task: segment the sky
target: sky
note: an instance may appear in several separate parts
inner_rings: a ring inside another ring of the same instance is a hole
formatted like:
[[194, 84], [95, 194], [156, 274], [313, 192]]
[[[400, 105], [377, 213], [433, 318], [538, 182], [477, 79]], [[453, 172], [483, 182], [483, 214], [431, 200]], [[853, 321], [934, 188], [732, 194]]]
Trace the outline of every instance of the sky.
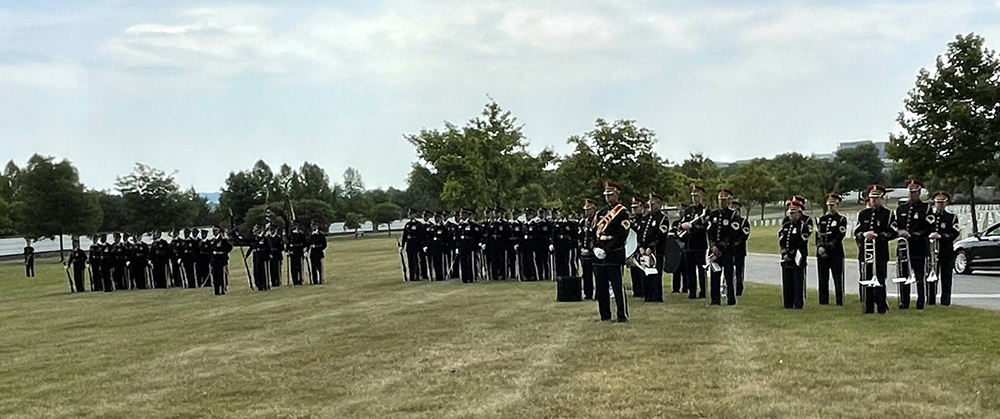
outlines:
[[988, 48], [1000, 48], [1000, 1], [829, 1], [731, 2], [452, 0], [282, 2], [144, 1], [0, 1], [0, 158], [22, 165], [34, 152], [69, 159], [78, 167], [83, 182], [94, 189], [110, 189], [139, 162], [173, 173], [181, 186], [207, 192], [220, 190], [229, 172], [248, 169], [260, 158], [274, 167], [312, 162], [325, 168], [333, 181], [340, 181], [346, 167], [358, 168], [368, 188], [404, 187], [416, 152], [403, 136], [476, 117], [490, 97], [518, 118], [534, 152], [550, 146], [562, 155], [571, 152], [565, 139], [592, 129], [595, 119], [631, 119], [657, 133], [657, 153], [676, 162], [698, 151], [719, 162], [770, 156], [784, 152], [829, 153], [842, 141], [869, 139], [880, 141], [899, 129], [895, 120], [920, 68], [930, 68], [956, 34], [975, 32], [985, 37]]

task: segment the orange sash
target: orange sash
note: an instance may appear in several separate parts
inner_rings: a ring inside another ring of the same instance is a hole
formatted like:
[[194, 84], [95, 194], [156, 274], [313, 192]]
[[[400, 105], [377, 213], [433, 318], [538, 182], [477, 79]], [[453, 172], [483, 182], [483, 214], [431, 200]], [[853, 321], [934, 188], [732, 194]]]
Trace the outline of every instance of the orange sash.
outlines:
[[601, 236], [604, 231], [610, 223], [625, 207], [620, 204], [616, 204], [616, 206], [609, 211], [597, 224], [596, 235]]

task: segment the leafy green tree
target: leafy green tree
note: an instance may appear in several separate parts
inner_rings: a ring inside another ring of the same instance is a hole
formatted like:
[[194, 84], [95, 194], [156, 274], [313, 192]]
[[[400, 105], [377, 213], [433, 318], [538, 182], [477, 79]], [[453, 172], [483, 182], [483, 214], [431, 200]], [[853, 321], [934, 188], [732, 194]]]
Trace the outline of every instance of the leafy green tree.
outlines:
[[[838, 171], [850, 175], [843, 178], [843, 182], [851, 182], [839, 186], [847, 190], [862, 190], [869, 185], [877, 183], [885, 183], [884, 164], [879, 156], [879, 151], [873, 143], [863, 143], [851, 148], [846, 148], [838, 150], [835, 155], [834, 162], [839, 164]], [[865, 176], [861, 179], [856, 179], [855, 174], [860, 172]]]
[[389, 202], [382, 202], [374, 206], [368, 217], [368, 219], [372, 221], [374, 231], [379, 231], [378, 225], [382, 224], [386, 224], [389, 232], [391, 236], [391, 222], [398, 220], [403, 216], [401, 207], [395, 203]]
[[30, 158], [27, 165], [18, 173], [16, 198], [18, 202], [17, 209], [19, 213], [16, 217], [20, 224], [17, 228], [18, 232], [30, 238], [36, 238], [60, 236], [60, 253], [65, 248], [61, 238], [62, 234], [86, 235], [94, 233], [101, 222], [102, 215], [96, 197], [86, 191], [84, 185], [80, 182], [77, 169], [67, 160], [56, 163], [53, 157], [44, 157], [36, 154]]
[[774, 177], [777, 184], [778, 199], [783, 200], [795, 195], [804, 196], [815, 209], [820, 207], [826, 193], [826, 179], [830, 176], [823, 162], [814, 157], [792, 152], [775, 156], [770, 163], [770, 171]]
[[125, 230], [128, 220], [122, 196], [110, 194], [104, 191], [95, 191], [91, 193], [96, 196], [100, 208], [103, 215], [102, 222], [99, 228], [99, 232], [112, 232]]
[[747, 163], [738, 165], [734, 170], [734, 174], [728, 181], [735, 195], [746, 202], [748, 215], [752, 210], [754, 204], [760, 205], [761, 220], [764, 216], [764, 211], [767, 203], [774, 201], [775, 192], [778, 187], [777, 182], [769, 169], [769, 162], [765, 159], [754, 159]]
[[888, 151], [902, 172], [925, 178], [936, 177], [946, 181], [956, 181], [962, 184], [970, 197], [973, 231], [978, 231], [978, 226], [974, 195], [975, 187], [1000, 170], [1000, 121], [997, 114], [997, 105], [1000, 101], [1000, 64], [993, 50], [985, 49], [985, 39], [972, 33], [968, 35], [959, 35], [949, 44], [945, 56], [937, 56], [935, 72], [920, 69], [915, 87], [904, 101], [904, 111], [896, 118], [904, 132], [891, 136]]
[[351, 212], [353, 213], [346, 213], [345, 220], [344, 229], [353, 229], [356, 235], [359, 228], [365, 221], [363, 215]]
[[167, 231], [190, 226], [199, 209], [189, 203], [191, 198], [184, 195], [174, 178], [161, 170], [137, 163], [132, 173], [116, 180], [116, 187], [122, 195], [122, 202], [126, 217], [125, 231], [139, 234], [155, 230]]
[[326, 201], [315, 199], [303, 199], [301, 200], [292, 201], [296, 217], [296, 221], [304, 230], [309, 228], [312, 222], [316, 222], [322, 231], [327, 231], [334, 218], [334, 212], [331, 205]]

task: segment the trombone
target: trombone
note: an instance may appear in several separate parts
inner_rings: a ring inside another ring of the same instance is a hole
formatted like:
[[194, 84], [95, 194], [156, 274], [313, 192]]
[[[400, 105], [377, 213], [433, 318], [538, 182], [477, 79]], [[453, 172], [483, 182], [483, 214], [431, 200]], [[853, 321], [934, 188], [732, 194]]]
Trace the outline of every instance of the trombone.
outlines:
[[[859, 285], [872, 288], [879, 287], [881, 286], [877, 278], [876, 265], [876, 259], [875, 240], [872, 238], [864, 238], [863, 253], [864, 258], [861, 264], [862, 277], [859, 281]], [[871, 279], [868, 279], [870, 273]]]
[[930, 252], [929, 273], [926, 279], [926, 282], [931, 283], [938, 281], [938, 257], [940, 249], [940, 245], [939, 240], [935, 239], [930, 239], [929, 241], [931, 250]]
[[897, 253], [897, 277], [892, 279], [892, 283], [908, 285], [918, 282], [912, 269], [910, 260], [911, 260], [907, 238], [901, 238], [898, 240]]

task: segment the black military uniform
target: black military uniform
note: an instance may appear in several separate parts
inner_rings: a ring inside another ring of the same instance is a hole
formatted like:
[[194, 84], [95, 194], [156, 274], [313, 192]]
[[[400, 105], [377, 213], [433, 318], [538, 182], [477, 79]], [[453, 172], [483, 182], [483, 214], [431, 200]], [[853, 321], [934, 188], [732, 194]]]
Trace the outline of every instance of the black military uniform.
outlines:
[[211, 241], [208, 237], [208, 230], [201, 230], [201, 234], [200, 238], [197, 237], [198, 233], [196, 229], [196, 239], [198, 243], [196, 257], [196, 271], [198, 279], [197, 285], [201, 287], [209, 285], [209, 280], [212, 270], [211, 264], [212, 256]]
[[[575, 276], [576, 272], [573, 255], [573, 251], [576, 246], [577, 234], [577, 230], [576, 223], [572, 221], [559, 217], [553, 222], [554, 238], [553, 243], [554, 255], [553, 259], [555, 264], [554, 269], [556, 277], [562, 277]], [[554, 208], [553, 212], [557, 217], [559, 213], [559, 208]]]
[[[946, 206], [951, 197], [950, 193], [943, 191], [939, 191], [932, 194], [931, 198], [936, 204], [928, 218], [931, 226], [931, 234], [936, 233], [935, 244], [932, 248], [936, 246], [938, 250], [936, 271], [932, 273], [937, 275], [939, 282], [927, 282], [927, 305], [935, 305], [937, 290], [937, 283], [941, 282], [941, 304], [948, 307], [951, 302], [953, 276], [955, 259], [954, 242], [961, 235], [957, 216], [947, 211]], [[941, 209], [936, 208], [940, 203]]]
[[268, 278], [269, 262], [271, 255], [270, 245], [271, 241], [268, 236], [264, 235], [263, 228], [258, 227], [253, 234], [249, 249], [253, 257], [253, 274], [254, 284], [257, 291], [265, 291], [270, 289], [270, 282]]
[[494, 218], [488, 225], [486, 229], [486, 252], [490, 276], [493, 280], [503, 280], [509, 278], [510, 273], [507, 258], [510, 245], [511, 235], [511, 227], [509, 222], [501, 218], [500, 215], [506, 212], [503, 208], [498, 207], [493, 209]]
[[293, 285], [303, 285], [303, 261], [305, 254], [305, 249], [308, 245], [308, 239], [305, 234], [297, 226], [291, 233], [288, 238], [288, 242], [287, 247], [291, 280]]
[[593, 264], [594, 260], [593, 251], [596, 239], [596, 202], [588, 198], [584, 202], [584, 208], [585, 216], [578, 221], [578, 242], [577, 246], [581, 264], [583, 285], [584, 298], [588, 300], [593, 299], [594, 295], [594, 277]]
[[800, 214], [798, 220], [787, 217], [778, 233], [781, 256], [782, 276], [783, 305], [785, 309], [802, 309], [804, 304], [804, 290], [805, 286], [804, 277], [807, 258], [801, 250], [803, 243], [808, 243], [810, 228], [805, 218], [801, 216], [804, 207], [799, 201], [788, 201], [786, 205], [789, 211]]
[[421, 272], [425, 265], [421, 260], [422, 249], [425, 245], [426, 225], [412, 216], [413, 213], [411, 209], [411, 218], [404, 226], [401, 239], [401, 243], [407, 262], [408, 270], [406, 279], [409, 281], [419, 281], [426, 276]]
[[418, 248], [418, 260], [419, 264], [417, 269], [422, 280], [427, 280], [432, 278], [429, 256], [424, 249], [428, 246], [429, 238], [429, 230], [433, 223], [433, 212], [425, 210], [422, 214], [422, 220], [419, 221], [421, 226], [421, 240], [420, 245]]
[[34, 260], [34, 249], [31, 245], [29, 240], [23, 250], [23, 255], [26, 272], [26, 277], [35, 277]]
[[195, 267], [197, 260], [197, 256], [199, 243], [196, 237], [191, 237], [192, 230], [185, 230], [185, 237], [182, 243], [183, 248], [181, 256], [181, 260], [183, 269], [183, 274], [187, 282], [186, 285], [187, 288], [196, 288], [198, 284], [198, 279]]
[[269, 260], [269, 269], [270, 287], [280, 287], [282, 280], [282, 269], [283, 261], [284, 241], [279, 231], [275, 228], [273, 228], [268, 238], [270, 242], [269, 245], [269, 249], [271, 253]]
[[544, 218], [545, 210], [539, 207], [536, 218], [528, 221], [525, 228], [526, 232], [526, 241], [530, 251], [529, 259], [533, 265], [530, 280], [544, 280], [551, 279], [549, 259], [550, 249], [552, 245], [552, 235], [553, 231], [551, 223]]
[[222, 232], [221, 228], [216, 227], [214, 231], [214, 238], [206, 243], [211, 253], [211, 262], [212, 271], [211, 278], [215, 295], [223, 295], [226, 293], [228, 284], [228, 269], [229, 253], [234, 249], [232, 245]]
[[91, 282], [92, 291], [104, 291], [104, 279], [102, 274], [103, 254], [103, 249], [104, 247], [100, 242], [99, 236], [96, 235], [92, 237], [92, 243], [89, 249], [89, 253]]
[[826, 205], [831, 211], [820, 217], [817, 226], [816, 244], [817, 248], [818, 282], [819, 305], [829, 305], [829, 283], [832, 276], [835, 290], [835, 303], [839, 306], [843, 305], [845, 289], [844, 278], [844, 265], [845, 253], [843, 245], [843, 240], [846, 235], [848, 219], [840, 213], [834, 212], [836, 207], [843, 200], [837, 193], [826, 194]]
[[131, 245], [130, 261], [129, 269], [132, 283], [136, 289], [148, 289], [146, 270], [149, 264], [149, 249], [147, 244], [141, 241], [141, 235], [134, 238], [136, 242]]
[[672, 222], [668, 237], [676, 241], [681, 249], [681, 260], [676, 270], [672, 275], [672, 293], [688, 293], [688, 281], [686, 277], [686, 245], [683, 239], [683, 228], [681, 227], [686, 209], [689, 204], [682, 204], [677, 208], [679, 209], [678, 218]]
[[668, 217], [659, 206], [662, 201], [662, 197], [652, 192], [648, 197], [650, 212], [644, 219], [644, 226], [640, 229], [643, 233], [638, 237], [640, 249], [644, 249], [655, 258], [656, 273], [645, 275], [643, 286], [643, 294], [644, 302], [663, 302], [663, 290], [662, 281], [664, 262], [664, 251], [670, 224]]
[[732, 199], [731, 208], [736, 212], [735, 217], [740, 220], [740, 230], [736, 237], [734, 256], [734, 276], [736, 284], [736, 296], [742, 296], [744, 288], [745, 270], [745, 264], [747, 253], [747, 244], [750, 234], [749, 213], [747, 217], [742, 217], [739, 210], [743, 206], [737, 199]]
[[[927, 237], [931, 231], [931, 226], [929, 221], [931, 209], [928, 204], [919, 200], [919, 195], [924, 185], [919, 180], [907, 180], [905, 184], [911, 194], [916, 194], [918, 199], [910, 199], [905, 203], [899, 206], [895, 212], [896, 226], [900, 241], [904, 240], [901, 231], [905, 231], [909, 234], [909, 238], [905, 238], [908, 256], [897, 251], [897, 270], [900, 278], [908, 278], [911, 272], [916, 279], [917, 291], [917, 298], [916, 309], [923, 310], [926, 300], [926, 292], [925, 272], [928, 249]], [[905, 282], [898, 284], [900, 309], [909, 309], [911, 286]], [[899, 262], [900, 258], [908, 258], [908, 264]]]
[[512, 220], [512, 245], [516, 262], [518, 262], [519, 280], [532, 281], [538, 279], [535, 275], [536, 270], [534, 265], [532, 245], [528, 235], [528, 224], [534, 217], [534, 210], [526, 207], [522, 212], [525, 216], [525, 221]]
[[310, 279], [312, 285], [320, 285], [324, 283], [323, 259], [325, 258], [325, 250], [327, 246], [326, 236], [319, 230], [318, 226], [314, 225], [314, 229], [309, 238], [310, 266], [311, 272]]
[[866, 189], [872, 205], [859, 213], [856, 227], [853, 233], [859, 247], [859, 255], [862, 259], [862, 265], [867, 265], [863, 259], [864, 251], [865, 233], [874, 232], [875, 267], [864, 269], [865, 273], [861, 280], [870, 281], [874, 275], [879, 286], [866, 286], [864, 290], [865, 294], [864, 301], [866, 314], [874, 313], [876, 306], [879, 313], [883, 314], [887, 312], [888, 308], [886, 301], [886, 283], [887, 267], [889, 256], [889, 241], [897, 237], [895, 215], [878, 202], [885, 193], [885, 188], [880, 185], [873, 185]]
[[428, 265], [431, 272], [430, 277], [435, 281], [442, 281], [446, 279], [445, 267], [446, 259], [446, 253], [450, 251], [449, 243], [450, 241], [449, 236], [450, 234], [446, 225], [444, 225], [442, 213], [435, 213], [435, 222], [427, 227], [428, 241], [426, 245], [425, 251], [428, 256]]
[[183, 287], [184, 283], [183, 272], [181, 260], [184, 251], [185, 241], [181, 236], [180, 230], [174, 233], [170, 242], [170, 250], [169, 254], [171, 274], [171, 283], [173, 287]]
[[458, 256], [460, 272], [460, 277], [463, 283], [470, 283], [475, 282], [477, 269], [476, 255], [480, 252], [482, 237], [480, 226], [474, 221], [468, 218], [474, 212], [470, 209], [462, 209], [463, 220], [459, 223], [456, 238], [456, 247], [458, 251]]
[[113, 274], [114, 257], [112, 253], [112, 246], [106, 243], [106, 234], [102, 234], [100, 238], [101, 245], [99, 253], [101, 258], [100, 265], [100, 274], [103, 284], [101, 289], [105, 292], [113, 292], [115, 289], [114, 275]]
[[171, 246], [166, 240], [162, 238], [158, 231], [154, 235], [154, 239], [150, 247], [150, 253], [152, 268], [152, 278], [153, 288], [160, 289], [167, 288], [168, 284], [167, 278], [171, 251]]
[[[630, 229], [635, 232], [637, 238], [641, 238], [645, 233], [645, 209], [643, 197], [633, 197], [631, 201], [630, 212]], [[633, 264], [625, 263], [629, 267], [631, 283], [631, 287], [633, 292], [633, 297], [644, 298], [643, 284], [646, 274], [642, 268]], [[637, 258], [638, 256], [634, 254], [632, 255], [626, 254], [626, 258]], [[636, 252], [639, 252], [637, 247]]]
[[[681, 220], [681, 225], [690, 224], [690, 228], [686, 230], [682, 228], [680, 232], [684, 245], [684, 261], [685, 265], [684, 278], [687, 284], [690, 299], [705, 298], [706, 278], [706, 272], [704, 268], [706, 252], [708, 248], [707, 225], [707, 208], [700, 202], [696, 202], [684, 210], [684, 215]], [[705, 192], [704, 188], [693, 184], [691, 194], [693, 198], [702, 196]]]
[[113, 278], [114, 286], [114, 290], [128, 290], [129, 287], [126, 269], [126, 264], [129, 252], [125, 243], [121, 240], [121, 236], [117, 233], [114, 234], [114, 242], [110, 247], [109, 253], [111, 265], [111, 274]]
[[[709, 240], [710, 250], [714, 259], [712, 266], [710, 292], [712, 305], [721, 305], [723, 278], [728, 305], [735, 305], [737, 301], [734, 278], [734, 266], [735, 246], [740, 234], [741, 220], [729, 206], [729, 200], [732, 196], [732, 191], [722, 188], [717, 191], [720, 202], [720, 208], [712, 211], [709, 216], [709, 227], [707, 233]], [[721, 269], [714, 269], [715, 264]]]
[[596, 237], [594, 253], [596, 258], [594, 262], [595, 288], [596, 298], [598, 302], [600, 316], [602, 321], [611, 321], [609, 288], [613, 293], [617, 307], [617, 321], [622, 322], [628, 322], [628, 306], [622, 282], [622, 275], [626, 257], [624, 248], [630, 226], [627, 209], [616, 201], [622, 190], [620, 186], [611, 182], [606, 182], [604, 186], [604, 195], [613, 202], [597, 214]]
[[73, 248], [67, 261], [67, 269], [72, 268], [73, 272], [73, 289], [77, 292], [85, 292], [85, 278], [86, 264], [88, 257], [87, 253], [79, 247], [79, 240], [75, 238], [73, 240]]

